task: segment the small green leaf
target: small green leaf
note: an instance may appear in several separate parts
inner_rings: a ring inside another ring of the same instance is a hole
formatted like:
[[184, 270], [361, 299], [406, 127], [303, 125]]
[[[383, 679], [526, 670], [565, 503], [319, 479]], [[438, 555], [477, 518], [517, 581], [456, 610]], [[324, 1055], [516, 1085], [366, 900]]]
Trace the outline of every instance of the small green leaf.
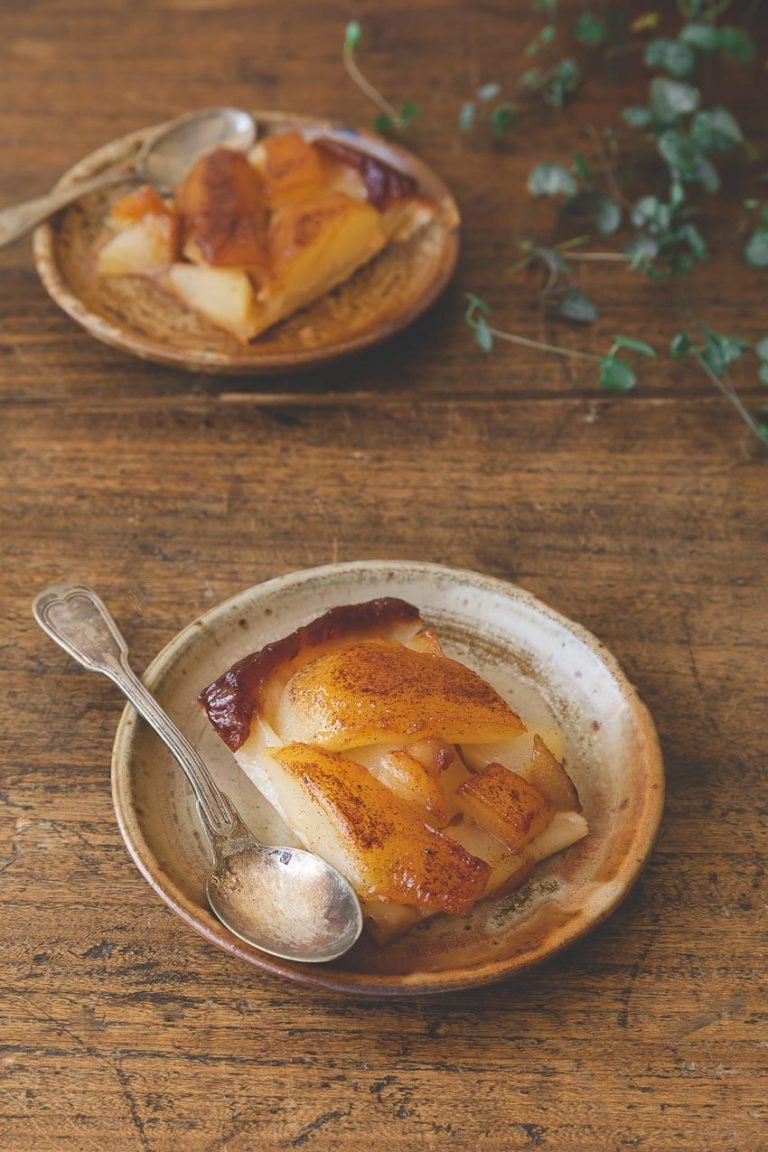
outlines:
[[707, 193], [712, 194], [718, 192], [721, 183], [718, 171], [708, 157], [704, 157], [699, 164], [695, 178], [702, 186]]
[[577, 88], [580, 80], [580, 74], [578, 66], [575, 60], [569, 58], [561, 62], [557, 67], [545, 90], [544, 97], [547, 103], [558, 108], [562, 107]]
[[763, 361], [760, 365], [758, 372], [758, 377], [760, 381], [764, 384], [768, 385], [768, 361]]
[[543, 247], [537, 247], [531, 250], [531, 260], [539, 259], [546, 266], [550, 281], [552, 283], [556, 282], [561, 275], [566, 272], [567, 266], [565, 261], [557, 250], [553, 248]]
[[625, 361], [611, 355], [608, 355], [600, 360], [600, 384], [605, 390], [614, 392], [625, 393], [632, 390], [636, 383], [636, 375], [631, 366]]
[[392, 117], [384, 113], [379, 113], [374, 117], [372, 122], [374, 131], [383, 135], [389, 135], [396, 127], [395, 122]]
[[558, 4], [558, 0], [535, 0], [534, 9], [538, 12], [547, 12], [551, 13], [556, 11]]
[[658, 137], [657, 144], [658, 150], [661, 156], [670, 167], [679, 171], [684, 179], [695, 179], [703, 159], [703, 153], [698, 143], [688, 134], [676, 128], [669, 128]]
[[466, 132], [470, 131], [474, 125], [476, 113], [475, 105], [473, 101], [466, 101], [462, 106], [459, 116], [459, 126], [461, 131]]
[[484, 313], [489, 316], [492, 310], [487, 303], [475, 294], [467, 291], [465, 294], [468, 304], [465, 316], [466, 323], [472, 323], [474, 316], [474, 312], [479, 311]]
[[491, 82], [480, 87], [477, 92], [477, 98], [480, 102], [485, 103], [493, 100], [497, 98], [501, 91], [501, 85], [495, 82]]
[[687, 332], [679, 332], [673, 338], [670, 344], [670, 353], [675, 360], [686, 354], [691, 349], [691, 342]]
[[693, 73], [695, 66], [695, 55], [692, 47], [687, 42], [671, 39], [656, 39], [647, 44], [644, 55], [644, 61], [647, 66], [653, 68], [660, 68], [679, 79], [685, 79]]
[[700, 354], [702, 359], [716, 376], [721, 376], [730, 364], [741, 357], [743, 353], [748, 347], [747, 342], [739, 338], [726, 336], [704, 328], [706, 339], [706, 345]]
[[543, 27], [540, 34], [540, 40], [544, 45], [551, 44], [555, 37], [556, 33], [556, 27], [552, 24], [548, 24]]
[[494, 138], [501, 139], [512, 125], [516, 118], [516, 111], [514, 107], [510, 102], [497, 106], [492, 112], [489, 119]]
[[625, 254], [631, 258], [630, 270], [635, 270], [640, 267], [644, 267], [659, 254], [659, 242], [653, 237], [641, 232], [632, 238], [625, 247]]
[[576, 182], [571, 173], [559, 163], [546, 162], [538, 165], [531, 173], [528, 180], [528, 188], [532, 195], [536, 196], [545, 195], [555, 196], [559, 195], [574, 196], [578, 190]]
[[492, 352], [494, 342], [492, 333], [485, 319], [481, 316], [477, 318], [474, 326], [476, 342], [481, 349], [487, 353]]
[[710, 24], [691, 22], [684, 26], [680, 34], [680, 39], [698, 51], [705, 53], [711, 53], [717, 51], [720, 46], [720, 38], [717, 28]]
[[716, 107], [709, 110], [703, 110], [696, 113], [692, 125], [692, 138], [706, 151], [728, 151], [743, 142], [743, 136], [739, 126], [732, 114], [726, 108]]
[[622, 220], [621, 208], [618, 202], [605, 194], [592, 189], [587, 189], [568, 199], [563, 210], [570, 215], [586, 214], [591, 220], [599, 234], [605, 236], [612, 235], [620, 228]]
[[691, 85], [682, 82], [661, 77], [656, 77], [651, 81], [650, 90], [650, 96], [651, 106], [658, 119], [664, 123], [672, 123], [682, 116], [687, 115], [696, 111], [700, 102], [700, 91]]
[[755, 51], [755, 45], [749, 34], [742, 28], [734, 26], [726, 26], [718, 29], [718, 46], [724, 54], [741, 63], [748, 64], [754, 59]]
[[592, 173], [589, 165], [587, 161], [580, 152], [573, 152], [574, 168], [579, 177], [586, 186], [592, 184]]
[[764, 268], [768, 267], [768, 228], [758, 228], [751, 236], [747, 242], [744, 251], [745, 260], [753, 267], [758, 268]]
[[542, 84], [543, 74], [540, 69], [534, 68], [526, 71], [521, 75], [518, 81], [518, 85], [522, 88], [530, 90], [536, 89]]
[[632, 126], [639, 127], [649, 126], [653, 121], [653, 113], [651, 109], [641, 106], [631, 106], [623, 110], [622, 115], [626, 123]]
[[674, 215], [675, 210], [680, 208], [685, 202], [686, 198], [684, 185], [682, 181], [675, 178], [671, 181], [670, 192], [670, 206]]
[[755, 351], [757, 355], [761, 360], [768, 361], [768, 337], [765, 337], [755, 345]]
[[608, 37], [608, 26], [602, 18], [589, 12], [583, 12], [576, 20], [574, 26], [574, 37], [578, 42], [591, 47], [598, 47], [605, 43]]
[[352, 20], [346, 25], [345, 34], [344, 45], [347, 50], [352, 51], [358, 46], [362, 38], [362, 31], [360, 23], [356, 20]]
[[417, 103], [411, 102], [406, 102], [401, 105], [399, 113], [399, 127], [408, 127], [421, 113], [421, 108]]
[[707, 244], [702, 235], [696, 226], [689, 222], [680, 226], [676, 232], [676, 238], [680, 241], [686, 243], [695, 259], [699, 261], [703, 261], [707, 258], [708, 252]]
[[667, 231], [671, 224], [672, 216], [669, 206], [654, 196], [644, 196], [634, 204], [631, 217], [633, 225], [639, 229], [646, 229], [655, 234]]
[[643, 355], [655, 358], [656, 354], [654, 348], [647, 343], [636, 339], [620, 335], [615, 335], [613, 347], [611, 355], [616, 348], [623, 347], [627, 348]]
[[578, 323], [589, 324], [594, 322], [598, 316], [597, 309], [591, 300], [578, 288], [570, 287], [563, 294], [558, 303], [558, 311], [563, 316]]

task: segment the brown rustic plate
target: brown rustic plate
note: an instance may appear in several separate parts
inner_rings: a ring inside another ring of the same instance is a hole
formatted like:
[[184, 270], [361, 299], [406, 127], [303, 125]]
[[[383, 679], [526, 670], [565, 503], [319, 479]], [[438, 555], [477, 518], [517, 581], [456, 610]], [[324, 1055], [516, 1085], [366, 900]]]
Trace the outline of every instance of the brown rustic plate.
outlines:
[[[366, 131], [350, 129], [322, 119], [277, 112], [253, 112], [260, 136], [291, 129], [317, 132], [368, 151], [414, 177], [422, 193], [437, 205], [436, 219], [406, 243], [391, 246], [340, 287], [247, 345], [208, 323], [144, 278], [100, 278], [95, 271], [96, 254], [109, 233], [106, 223], [111, 204], [125, 194], [129, 184], [120, 184], [83, 198], [35, 231], [34, 260], [45, 288], [60, 307], [97, 338], [114, 347], [146, 359], [197, 372], [241, 374], [274, 373], [334, 360], [379, 342], [410, 324], [433, 303], [453, 275], [459, 247], [459, 212], [453, 197], [436, 173], [412, 153]], [[82, 160], [63, 177], [62, 184], [95, 176], [105, 170], [129, 167], [144, 139], [159, 127], [155, 126], [111, 142]]]
[[144, 680], [202, 755], [243, 813], [256, 835], [271, 843], [297, 843], [212, 730], [196, 700], [198, 692], [236, 660], [297, 628], [332, 606], [393, 594], [409, 601], [437, 626], [448, 652], [483, 674], [530, 722], [556, 723], [564, 734], [565, 764], [578, 789], [591, 830], [587, 839], [540, 865], [526, 886], [515, 893], [482, 900], [467, 917], [436, 916], [384, 948], [364, 938], [343, 958], [327, 965], [304, 965], [268, 956], [232, 937], [207, 908], [204, 883], [208, 853], [186, 780], [153, 732], [127, 707], [119, 725], [113, 753], [112, 784], [118, 822], [129, 851], [146, 879], [181, 918], [222, 949], [263, 969], [301, 983], [349, 993], [394, 996], [441, 992], [499, 981], [545, 960], [606, 918], [628, 892], [650, 852], [662, 812], [664, 779], [659, 745], [650, 716], [611, 655], [595, 638], [518, 587], [476, 574], [420, 563], [374, 561], [329, 566], [283, 576], [241, 593], [189, 625], [153, 661]]

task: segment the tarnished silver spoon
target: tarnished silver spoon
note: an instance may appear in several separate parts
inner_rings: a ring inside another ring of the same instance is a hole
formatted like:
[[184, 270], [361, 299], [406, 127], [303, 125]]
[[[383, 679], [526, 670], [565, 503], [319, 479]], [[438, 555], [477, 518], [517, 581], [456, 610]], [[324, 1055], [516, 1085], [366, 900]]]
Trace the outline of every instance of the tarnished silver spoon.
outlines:
[[111, 168], [90, 179], [55, 189], [49, 194], [0, 211], [0, 248], [9, 245], [59, 210], [83, 196], [117, 183], [132, 179], [155, 186], [160, 192], [172, 192], [200, 156], [219, 146], [246, 150], [255, 139], [254, 119], [246, 112], [231, 108], [210, 108], [183, 116], [163, 126], [147, 138], [139, 149], [131, 167], [119, 169]]
[[362, 929], [361, 907], [353, 888], [340, 873], [313, 853], [290, 847], [268, 847], [259, 843], [248, 830], [228, 796], [219, 789], [202, 759], [128, 666], [128, 647], [100, 598], [88, 587], [61, 583], [41, 593], [33, 603], [33, 615], [43, 630], [80, 664], [111, 679], [172, 752], [194, 790], [198, 812], [212, 850], [213, 866], [206, 885], [211, 908], [226, 927], [246, 942], [272, 955], [303, 962], [325, 962], [344, 954], [355, 943]]

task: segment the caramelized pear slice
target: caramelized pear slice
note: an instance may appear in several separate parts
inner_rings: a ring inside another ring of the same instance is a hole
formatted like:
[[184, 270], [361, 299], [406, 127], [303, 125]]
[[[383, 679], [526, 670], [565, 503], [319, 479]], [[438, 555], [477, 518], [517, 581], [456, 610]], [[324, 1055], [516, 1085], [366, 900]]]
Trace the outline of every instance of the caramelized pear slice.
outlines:
[[518, 852], [539, 835], [551, 821], [555, 810], [538, 788], [516, 773], [500, 764], [491, 763], [464, 783], [459, 790], [460, 803], [466, 815], [499, 838], [511, 849]]
[[377, 743], [396, 741], [411, 742], [435, 734], [450, 743], [510, 738], [525, 730], [521, 719], [489, 684], [464, 665], [450, 659], [414, 651], [401, 644], [372, 639], [326, 653], [297, 672], [281, 696], [276, 709], [273, 726], [283, 742], [309, 742], [336, 751]]
[[220, 148], [200, 158], [175, 191], [175, 206], [182, 219], [185, 255], [194, 262], [216, 267], [247, 269], [253, 271], [263, 271], [268, 263], [267, 238], [267, 214], [262, 180], [257, 171], [250, 165], [242, 152]]
[[327, 184], [325, 168], [318, 150], [298, 132], [288, 132], [266, 138], [255, 145], [248, 154], [248, 160], [262, 175], [266, 192], [271, 208], [313, 198], [324, 191]]
[[377, 898], [424, 909], [464, 914], [485, 891], [490, 869], [487, 863], [466, 852], [460, 845], [424, 823], [407, 804], [395, 796], [360, 765], [349, 758], [308, 745], [295, 743], [269, 752], [279, 770], [272, 773], [272, 783], [290, 825], [312, 849], [344, 873], [362, 898]]
[[199, 698], [214, 729], [229, 748], [235, 752], [248, 738], [257, 719], [266, 719], [270, 724], [286, 685], [294, 674], [326, 652], [353, 644], [364, 638], [378, 637], [407, 642], [419, 631], [421, 624], [418, 608], [398, 598], [382, 597], [360, 603], [334, 607], [284, 637], [269, 644], [234, 664], [201, 692]]
[[258, 301], [258, 324], [260, 333], [288, 316], [308, 306], [348, 279], [383, 249], [387, 239], [377, 212], [367, 204], [340, 193], [330, 193], [309, 201], [286, 205], [277, 209], [270, 220], [268, 239], [270, 276], [264, 283]]
[[158, 191], [150, 185], [142, 185], [113, 204], [110, 213], [110, 221], [119, 227], [125, 227], [148, 215], [172, 215], [173, 211], [168, 207]]
[[427, 823], [436, 828], [442, 828], [449, 820], [445, 793], [438, 774], [434, 772], [431, 765], [426, 766], [405, 748], [384, 750], [379, 745], [370, 748], [354, 750], [353, 758], [364, 766], [378, 780], [397, 796], [406, 802]]
[[556, 811], [581, 813], [582, 807], [577, 790], [565, 770], [540, 737], [536, 735], [533, 742], [533, 752], [530, 758], [520, 771], [522, 776], [541, 791]]
[[177, 221], [170, 213], [145, 214], [117, 232], [98, 252], [97, 269], [102, 276], [136, 276], [151, 275], [169, 267], [176, 258], [178, 243]]
[[203, 316], [218, 327], [230, 332], [245, 344], [253, 335], [253, 310], [254, 296], [250, 279], [244, 271], [236, 268], [217, 268], [177, 262], [171, 266], [162, 280], [163, 286], [189, 308]]

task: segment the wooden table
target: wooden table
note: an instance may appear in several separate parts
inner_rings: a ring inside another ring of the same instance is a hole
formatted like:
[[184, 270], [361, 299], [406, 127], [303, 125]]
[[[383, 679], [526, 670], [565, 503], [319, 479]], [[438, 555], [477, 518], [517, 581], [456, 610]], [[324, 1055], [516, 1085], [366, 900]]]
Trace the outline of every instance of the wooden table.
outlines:
[[[3, 688], [0, 706], [2, 1021], [0, 1147], [11, 1152], [323, 1149], [596, 1151], [621, 1148], [753, 1151], [766, 1147], [765, 912], [765, 676], [768, 456], [696, 368], [664, 358], [644, 364], [636, 394], [617, 398], [599, 390], [592, 366], [505, 345], [483, 355], [462, 322], [465, 289], [492, 303], [495, 322], [527, 337], [603, 353], [617, 331], [665, 346], [677, 326], [672, 293], [613, 265], [585, 264], [581, 279], [603, 312], [592, 329], [574, 329], [541, 312], [526, 277], [507, 277], [523, 235], [548, 236], [553, 209], [529, 199], [524, 182], [535, 162], [591, 151], [589, 124], [605, 125], [646, 90], [637, 52], [621, 61], [621, 86], [591, 74], [571, 112], [530, 111], [504, 147], [493, 147], [482, 129], [463, 139], [455, 128], [460, 103], [480, 84], [525, 66], [524, 47], [543, 22], [527, 2], [490, 6], [455, 0], [419, 0], [403, 8], [322, 0], [252, 4], [226, 0], [164, 0], [156, 5], [8, 1], [3, 7], [0, 82], [0, 203], [37, 195], [82, 155], [115, 136], [192, 108], [218, 103], [317, 111], [363, 123], [371, 110], [341, 69], [344, 22], [355, 14], [365, 26], [359, 60], [383, 90], [423, 104], [411, 143], [452, 185], [465, 217], [463, 252], [456, 282], [428, 316], [384, 347], [318, 372], [258, 380], [197, 377], [138, 362], [93, 341], [50, 303], [35, 274], [28, 241], [0, 255], [0, 382], [2, 389]], [[122, 703], [109, 683], [82, 672], [33, 625], [33, 593], [59, 578], [80, 578], [102, 591], [124, 628], [138, 669], [201, 611], [270, 576], [337, 560], [376, 558], [429, 560], [513, 580], [596, 632], [621, 661], [655, 715], [668, 767], [668, 806], [657, 848], [637, 888], [611, 919], [576, 947], [523, 979], [458, 995], [398, 1002], [357, 1001], [295, 987], [228, 958], [184, 926], [150, 890], [125, 853], [112, 812], [107, 767]], [[767, 334], [766, 277], [741, 263], [733, 213], [715, 233], [716, 264], [698, 280], [697, 301], [712, 328], [755, 340]], [[743, 125], [758, 146], [767, 143], [763, 65], [734, 85]], [[752, 407], [763, 399], [752, 363], [736, 374]]]

